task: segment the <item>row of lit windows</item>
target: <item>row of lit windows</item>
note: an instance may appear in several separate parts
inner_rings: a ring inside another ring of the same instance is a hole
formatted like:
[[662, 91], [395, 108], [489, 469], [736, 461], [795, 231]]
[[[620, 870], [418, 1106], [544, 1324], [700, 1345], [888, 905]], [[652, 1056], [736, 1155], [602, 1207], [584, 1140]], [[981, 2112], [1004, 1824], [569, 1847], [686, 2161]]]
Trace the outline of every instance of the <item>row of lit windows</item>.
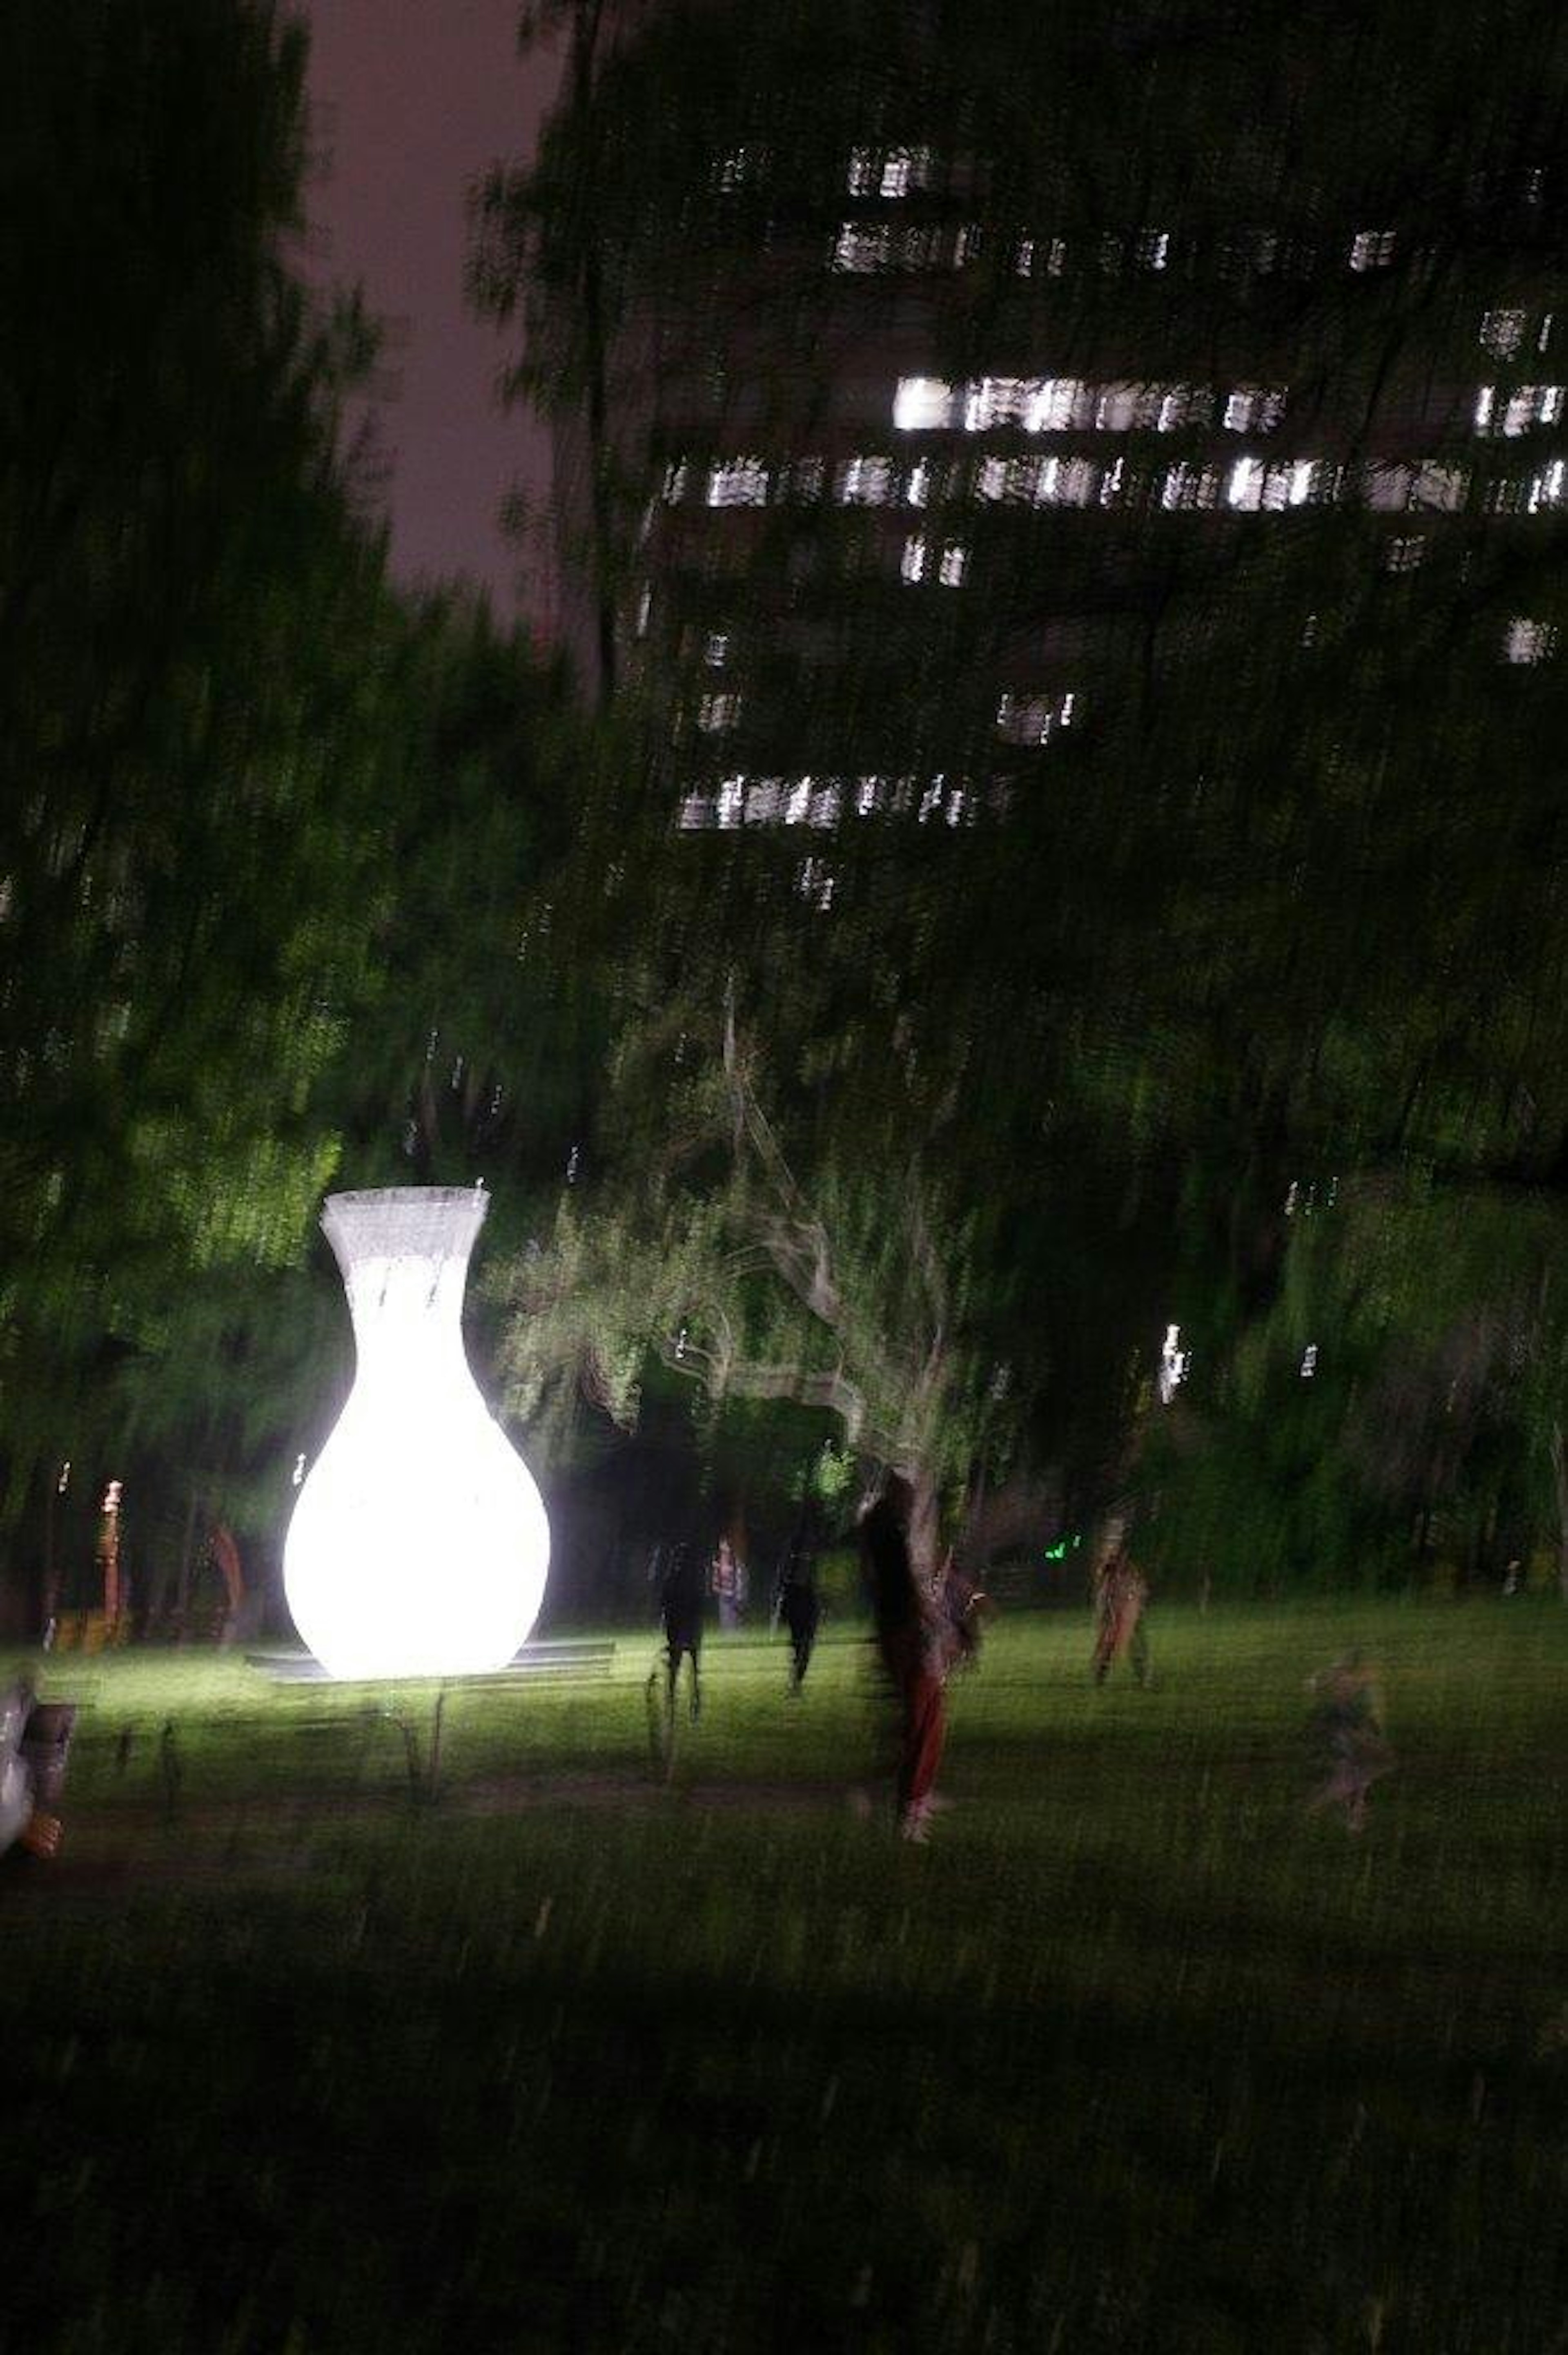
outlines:
[[[988, 455], [971, 460], [919, 459], [906, 464], [883, 454], [859, 454], [832, 463], [811, 456], [772, 466], [750, 455], [711, 464], [703, 476], [703, 502], [709, 507], [766, 508], [768, 505], [832, 503], [843, 506], [925, 508], [959, 503], [1075, 508], [1147, 504], [1173, 511], [1272, 512], [1357, 500], [1374, 512], [1462, 511], [1472, 495], [1472, 471], [1463, 464], [1432, 460], [1375, 462], [1353, 470], [1317, 457], [1268, 460], [1248, 453], [1228, 461], [1183, 460], [1152, 471], [1089, 456]], [[1528, 515], [1568, 506], [1568, 462], [1555, 458], [1530, 475], [1489, 485], [1490, 512]], [[690, 493], [690, 470], [683, 460], [667, 468], [662, 496], [668, 506], [683, 505]]]
[[1501, 390], [1490, 384], [1478, 388], [1473, 414], [1476, 432], [1514, 438], [1539, 425], [1560, 423], [1564, 414], [1565, 389], [1560, 385], [1523, 385]]
[[[829, 269], [848, 274], [960, 270], [988, 252], [993, 233], [979, 222], [909, 222], [877, 215], [844, 218], [831, 238]], [[1072, 261], [1107, 276], [1166, 272], [1172, 257], [1172, 238], [1166, 229], [1142, 229], [1129, 232], [1106, 231], [1071, 246], [1065, 237], [1010, 232], [1006, 248], [1012, 274], [1022, 279], [1065, 277]], [[1272, 274], [1287, 258], [1298, 276], [1311, 267], [1313, 256], [1298, 245], [1285, 246], [1277, 235], [1260, 232], [1229, 237], [1220, 260], [1229, 273]], [[1388, 229], [1356, 232], [1340, 252], [1341, 265], [1359, 276], [1389, 267], [1394, 259], [1396, 234]], [[889, 194], [890, 190], [851, 187], [853, 194]]]
[[1218, 423], [1234, 432], [1271, 432], [1285, 415], [1286, 390], [1282, 388], [1243, 385], [1222, 396], [1213, 387], [1183, 382], [1154, 383], [1126, 380], [1095, 383], [1073, 378], [1022, 378], [989, 376], [957, 384], [926, 376], [900, 378], [894, 399], [893, 424], [900, 432], [964, 431], [974, 434], [1012, 425], [1028, 433], [1071, 432], [1175, 432]]
[[[996, 731], [1004, 741], [1021, 746], [1041, 746], [1072, 725], [1077, 698], [1072, 690], [1060, 694], [1007, 691], [1000, 698], [995, 719]], [[726, 688], [707, 692], [699, 698], [694, 714], [696, 729], [705, 735], [727, 733], [738, 725], [744, 699], [738, 689]], [[799, 815], [789, 822], [806, 822], [811, 805], [808, 798], [796, 804]], [[859, 814], [866, 814], [876, 805], [874, 799], [856, 805]]]
[[[1068, 432], [1178, 432], [1218, 423], [1229, 432], [1252, 433], [1275, 431], [1285, 414], [1285, 389], [1241, 386], [1222, 398], [1214, 389], [1201, 384], [1119, 381], [1097, 384], [1074, 378], [984, 377], [959, 385], [933, 378], [900, 378], [895, 396], [893, 423], [901, 432], [963, 431], [973, 433], [1012, 426], [1029, 433]], [[1477, 432], [1512, 438], [1563, 420], [1568, 394], [1561, 384], [1528, 384], [1509, 388], [1483, 385], [1477, 391], [1472, 420]]]
[[754, 825], [779, 825], [832, 831], [847, 818], [888, 815], [956, 826], [975, 821], [980, 799], [969, 784], [939, 774], [926, 780], [907, 775], [754, 777], [740, 773], [723, 778], [714, 789], [690, 792], [681, 799], [679, 821], [682, 829], [734, 828]]

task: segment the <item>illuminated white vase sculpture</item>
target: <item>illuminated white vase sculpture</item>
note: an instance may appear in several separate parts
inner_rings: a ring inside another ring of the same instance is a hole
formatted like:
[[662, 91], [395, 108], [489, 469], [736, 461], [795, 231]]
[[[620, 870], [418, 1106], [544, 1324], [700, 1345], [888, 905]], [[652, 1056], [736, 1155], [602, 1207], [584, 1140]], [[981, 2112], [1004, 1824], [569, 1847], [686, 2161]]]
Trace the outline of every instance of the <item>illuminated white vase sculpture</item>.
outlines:
[[549, 1556], [549, 1527], [536, 1484], [488, 1412], [465, 1357], [460, 1324], [468, 1262], [489, 1204], [478, 1190], [404, 1188], [328, 1197], [321, 1221], [343, 1272], [357, 1348], [355, 1387], [299, 1496], [285, 1545], [283, 1583], [300, 1636], [334, 1678], [454, 1676], [501, 1668], [529, 1636], [542, 1603]]

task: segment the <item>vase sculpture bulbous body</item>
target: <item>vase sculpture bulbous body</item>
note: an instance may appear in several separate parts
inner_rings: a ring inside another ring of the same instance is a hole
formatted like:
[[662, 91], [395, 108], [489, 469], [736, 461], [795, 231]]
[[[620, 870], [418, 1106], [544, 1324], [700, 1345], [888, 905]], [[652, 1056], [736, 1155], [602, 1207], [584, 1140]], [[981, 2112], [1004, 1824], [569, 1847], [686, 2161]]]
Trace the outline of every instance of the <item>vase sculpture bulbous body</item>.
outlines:
[[321, 1221], [344, 1274], [358, 1359], [353, 1391], [299, 1495], [284, 1549], [284, 1587], [299, 1636], [334, 1678], [467, 1675], [503, 1668], [530, 1634], [542, 1603], [549, 1556], [549, 1528], [536, 1484], [485, 1407], [464, 1353], [460, 1320], [469, 1257], [488, 1206], [482, 1193], [444, 1188], [403, 1188], [328, 1197]]

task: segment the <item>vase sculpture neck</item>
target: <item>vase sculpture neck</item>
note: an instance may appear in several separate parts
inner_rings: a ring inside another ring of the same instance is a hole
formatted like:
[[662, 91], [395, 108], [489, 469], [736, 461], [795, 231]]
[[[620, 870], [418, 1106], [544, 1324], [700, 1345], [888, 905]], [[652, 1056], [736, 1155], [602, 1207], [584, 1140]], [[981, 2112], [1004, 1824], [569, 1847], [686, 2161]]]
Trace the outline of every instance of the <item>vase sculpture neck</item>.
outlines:
[[362, 1371], [371, 1368], [389, 1351], [400, 1355], [399, 1339], [418, 1330], [421, 1352], [461, 1349], [461, 1316], [470, 1255], [488, 1209], [488, 1197], [477, 1190], [430, 1188], [385, 1189], [328, 1197], [321, 1221], [343, 1274]]

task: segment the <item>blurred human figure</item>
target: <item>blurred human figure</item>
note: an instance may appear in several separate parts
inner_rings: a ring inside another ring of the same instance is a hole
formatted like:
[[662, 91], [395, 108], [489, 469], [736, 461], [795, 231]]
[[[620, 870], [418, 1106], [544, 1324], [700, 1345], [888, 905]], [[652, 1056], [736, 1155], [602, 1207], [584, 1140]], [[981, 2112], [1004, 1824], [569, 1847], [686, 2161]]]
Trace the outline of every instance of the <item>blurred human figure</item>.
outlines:
[[673, 1719], [682, 1660], [690, 1661], [690, 1717], [696, 1721], [701, 1709], [700, 1660], [705, 1593], [703, 1550], [688, 1538], [679, 1538], [657, 1548], [652, 1567], [658, 1591], [660, 1617], [665, 1642], [666, 1709], [670, 1719]]
[[896, 1788], [899, 1825], [905, 1837], [920, 1842], [927, 1838], [936, 1777], [946, 1733], [944, 1683], [946, 1647], [940, 1623], [915, 1572], [909, 1534], [915, 1497], [908, 1480], [894, 1472], [862, 1520], [859, 1534], [861, 1555], [879, 1653], [900, 1705], [900, 1741]]
[[121, 1564], [122, 1482], [117, 1479], [109, 1480], [101, 1504], [95, 1557], [101, 1582], [103, 1619], [111, 1641], [119, 1628], [127, 1608], [128, 1598]]
[[75, 1704], [39, 1704], [31, 1678], [22, 1675], [0, 1690], [0, 1852], [14, 1845], [36, 1858], [48, 1859], [58, 1855], [62, 1833], [58, 1813], [68, 1752], [77, 1713]]
[[1150, 1673], [1145, 1616], [1149, 1593], [1147, 1581], [1128, 1552], [1118, 1529], [1101, 1555], [1095, 1571], [1093, 1598], [1095, 1630], [1093, 1673], [1096, 1683], [1103, 1685], [1115, 1663], [1126, 1657], [1139, 1686], [1148, 1686]]
[[821, 1605], [815, 1575], [821, 1541], [819, 1518], [809, 1500], [802, 1507], [784, 1551], [776, 1585], [775, 1616], [784, 1625], [791, 1645], [790, 1693], [798, 1697], [801, 1690], [821, 1622]]
[[1348, 1830], [1357, 1834], [1364, 1828], [1368, 1797], [1372, 1784], [1392, 1770], [1396, 1761], [1384, 1735], [1383, 1699], [1375, 1669], [1354, 1648], [1307, 1680], [1314, 1700], [1308, 1732], [1324, 1777], [1307, 1803], [1309, 1814], [1327, 1806], [1342, 1806]]
[[745, 1567], [727, 1536], [721, 1536], [713, 1561], [711, 1578], [712, 1589], [717, 1602], [721, 1630], [727, 1634], [738, 1630], [746, 1598], [747, 1582]]
[[945, 1637], [949, 1666], [969, 1668], [978, 1662], [985, 1621], [995, 1611], [991, 1598], [979, 1588], [973, 1578], [958, 1565], [951, 1547], [945, 1556], [939, 1583], [940, 1608], [945, 1623]]

